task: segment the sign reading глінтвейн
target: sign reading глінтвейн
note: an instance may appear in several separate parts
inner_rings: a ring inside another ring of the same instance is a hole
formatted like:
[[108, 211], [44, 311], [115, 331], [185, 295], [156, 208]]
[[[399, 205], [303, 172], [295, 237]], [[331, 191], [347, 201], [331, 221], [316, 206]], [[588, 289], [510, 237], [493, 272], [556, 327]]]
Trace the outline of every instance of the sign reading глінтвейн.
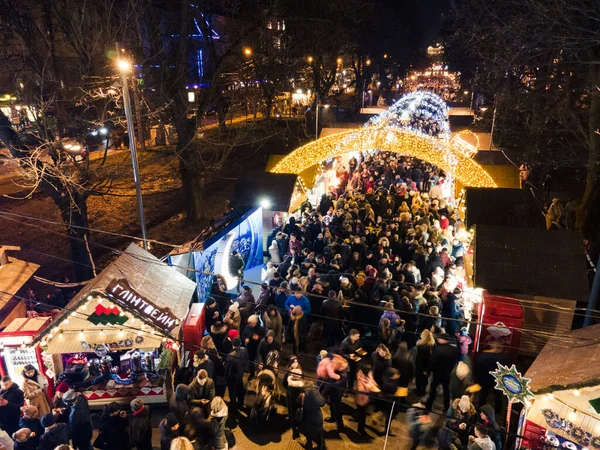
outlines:
[[169, 332], [179, 324], [180, 320], [173, 314], [169, 308], [160, 308], [142, 296], [134, 290], [126, 279], [114, 279], [105, 287], [105, 292], [115, 300], [115, 302], [141, 317], [147, 319], [158, 328]]

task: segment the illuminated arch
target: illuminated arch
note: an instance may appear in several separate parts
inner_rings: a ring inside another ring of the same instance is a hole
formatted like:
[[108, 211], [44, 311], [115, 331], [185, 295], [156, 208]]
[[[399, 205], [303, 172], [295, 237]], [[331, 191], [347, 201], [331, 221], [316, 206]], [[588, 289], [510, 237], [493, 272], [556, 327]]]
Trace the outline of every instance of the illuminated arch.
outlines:
[[365, 127], [373, 127], [382, 126], [395, 127], [409, 130], [446, 140], [450, 138], [449, 112], [447, 104], [442, 98], [435, 94], [427, 91], [415, 91], [403, 96], [387, 110], [380, 114], [370, 119], [365, 125]]
[[314, 165], [319, 164], [329, 159], [346, 153], [377, 149], [417, 158], [431, 163], [443, 170], [452, 173], [464, 186], [483, 187], [496, 187], [495, 183], [488, 173], [478, 164], [454, 147], [437, 139], [413, 131], [391, 127], [372, 127], [345, 132], [324, 137], [300, 147], [279, 161], [270, 171], [274, 173], [286, 173], [299, 174]]

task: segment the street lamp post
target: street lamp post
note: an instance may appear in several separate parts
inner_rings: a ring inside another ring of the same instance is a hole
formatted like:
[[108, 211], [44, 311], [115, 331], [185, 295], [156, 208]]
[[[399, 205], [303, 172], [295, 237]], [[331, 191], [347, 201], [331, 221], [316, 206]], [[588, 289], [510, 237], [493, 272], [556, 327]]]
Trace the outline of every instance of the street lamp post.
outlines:
[[315, 110], [315, 124], [316, 128], [315, 135], [315, 139], [318, 140], [319, 130], [318, 132], [319, 122], [319, 96], [318, 89], [315, 93], [316, 97]]
[[[146, 231], [146, 227], [142, 196], [140, 176], [136, 150], [135, 133], [134, 125], [132, 115], [128, 84], [127, 72], [131, 71], [131, 65], [128, 61], [119, 59], [118, 64], [122, 79], [123, 91], [123, 100], [129, 138], [129, 145], [131, 153], [134, 179], [138, 207], [140, 218], [140, 224], [144, 250], [148, 250], [148, 245]], [[118, 42], [116, 45], [117, 54], [122, 51]]]

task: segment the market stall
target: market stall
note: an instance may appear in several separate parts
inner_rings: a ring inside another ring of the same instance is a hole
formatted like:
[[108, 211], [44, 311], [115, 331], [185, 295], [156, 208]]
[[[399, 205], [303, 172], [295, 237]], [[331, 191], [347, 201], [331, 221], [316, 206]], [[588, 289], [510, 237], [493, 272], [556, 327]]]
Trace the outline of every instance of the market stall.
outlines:
[[52, 355], [57, 374], [57, 380], [66, 382], [71, 387], [81, 392], [90, 402], [90, 406], [98, 406], [113, 401], [126, 403], [135, 397], [142, 397], [147, 404], [167, 402], [164, 374], [173, 355], [172, 349], [176, 349], [181, 324], [186, 316], [195, 288], [195, 283], [132, 243], [126, 250], [94, 279], [90, 281], [80, 293], [76, 295], [52, 324], [34, 340], [42, 346], [45, 353]]
[[41, 347], [37, 344], [33, 344], [35, 338], [41, 334], [43, 330], [47, 328], [51, 321], [51, 317], [34, 317], [30, 318], [19, 318], [12, 321], [0, 334], [0, 376], [9, 376], [15, 383], [21, 387], [23, 386], [23, 378], [22, 373], [25, 366], [29, 364], [33, 365], [40, 373], [48, 379], [49, 385], [49, 390], [48, 394], [51, 398], [53, 394], [53, 379], [55, 374], [51, 357], [43, 352]]
[[517, 448], [540, 450], [560, 448], [571, 450], [600, 449], [600, 364], [600, 343], [597, 338], [600, 334], [600, 325], [594, 325], [551, 339], [545, 346], [528, 371], [525, 376], [531, 379], [530, 389], [536, 397], [528, 403], [521, 413], [519, 434], [524, 436]]

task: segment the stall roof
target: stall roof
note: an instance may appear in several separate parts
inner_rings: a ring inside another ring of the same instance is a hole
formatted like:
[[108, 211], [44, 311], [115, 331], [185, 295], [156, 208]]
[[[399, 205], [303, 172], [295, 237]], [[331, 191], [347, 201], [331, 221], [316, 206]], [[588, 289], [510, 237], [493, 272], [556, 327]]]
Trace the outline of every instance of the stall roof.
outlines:
[[[78, 332], [82, 330], [105, 330], [103, 341], [123, 340], [121, 331], [134, 337], [141, 325], [139, 314], [134, 314], [132, 309], [128, 309], [130, 315], [139, 317], [134, 324], [127, 322], [125, 327], [114, 325], [92, 324], [86, 317], [95, 311], [87, 307], [89, 294], [105, 292], [109, 286], [117, 280], [126, 280], [135, 293], [152, 303], [152, 307], [168, 310], [183, 323], [188, 311], [189, 305], [195, 290], [195, 283], [140, 247], [132, 243], [95, 278], [88, 283], [68, 304], [65, 311], [57, 317], [53, 326], [65, 331], [66, 338], [58, 339], [57, 335], [48, 343], [50, 353], [68, 353], [81, 350], [80, 339], [68, 339], [67, 331]], [[156, 347], [160, 342], [160, 336], [152, 337], [149, 332], [143, 344], [138, 346], [143, 348]], [[180, 326], [179, 324], [168, 332], [172, 337], [176, 337]], [[46, 331], [39, 336], [37, 340], [43, 340], [50, 331]], [[155, 340], [159, 341], [157, 345], [147, 345]], [[83, 314], [80, 318], [77, 310]], [[145, 324], [151, 324], [146, 319]]]
[[19, 250], [20, 247], [0, 246], [0, 308], [4, 307], [11, 299], [31, 277], [37, 270], [40, 266], [36, 264], [22, 260], [6, 255], [6, 251], [15, 250]]
[[493, 294], [512, 294], [553, 298], [586, 302], [588, 298], [589, 288], [585, 255], [581, 241], [576, 234], [566, 231], [496, 226], [480, 224], [475, 226], [474, 257], [474, 280], [476, 285], [487, 290]]
[[261, 200], [266, 199], [270, 202], [269, 210], [286, 212], [290, 209], [290, 204], [296, 181], [298, 176], [294, 174], [285, 174], [273, 173], [262, 171], [249, 171], [244, 174], [237, 180], [231, 201], [232, 207], [241, 206], [252, 206], [260, 204]]
[[536, 394], [569, 389], [600, 385], [600, 342], [600, 324], [573, 331], [553, 338], [545, 346], [525, 375], [527, 378], [531, 378], [531, 390]]
[[542, 209], [529, 190], [502, 188], [479, 188], [467, 187], [465, 195], [466, 213], [466, 223], [468, 227], [481, 224], [545, 229], [545, 221]]

